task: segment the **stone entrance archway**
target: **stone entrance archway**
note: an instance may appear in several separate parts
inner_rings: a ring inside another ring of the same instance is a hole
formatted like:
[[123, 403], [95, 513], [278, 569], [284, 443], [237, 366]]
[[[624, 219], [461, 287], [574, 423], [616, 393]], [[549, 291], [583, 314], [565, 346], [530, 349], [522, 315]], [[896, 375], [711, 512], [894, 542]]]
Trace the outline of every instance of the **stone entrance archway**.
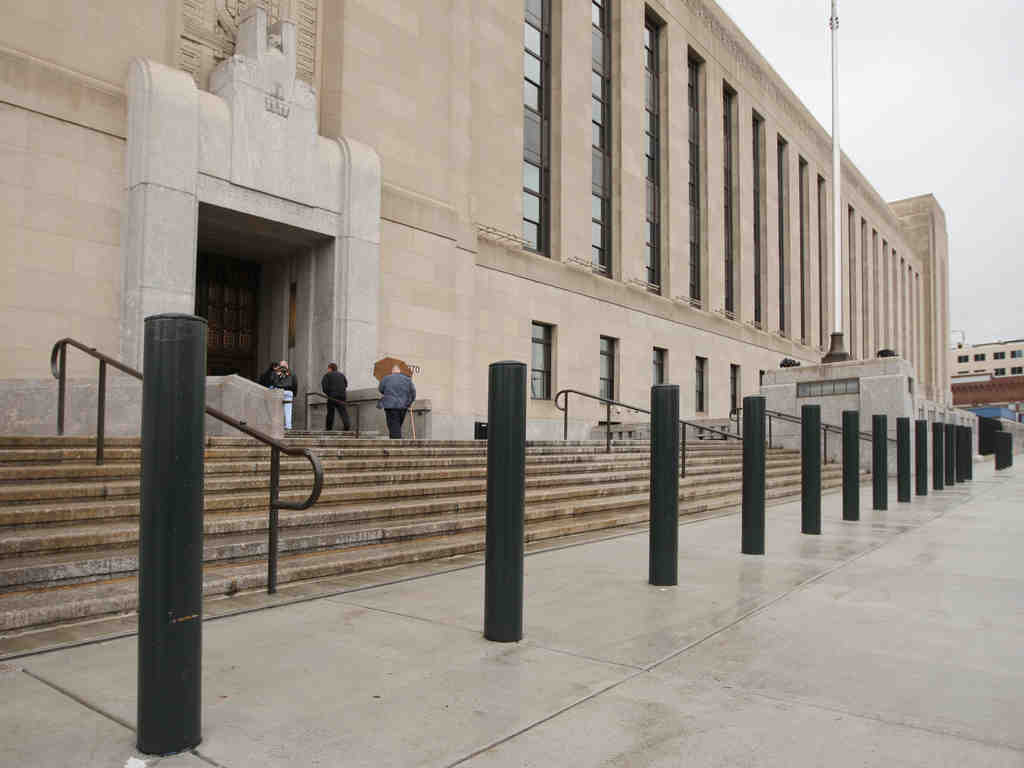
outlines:
[[[354, 388], [370, 386], [377, 349], [380, 260], [380, 162], [374, 150], [353, 140], [324, 138], [318, 134], [316, 95], [306, 83], [296, 79], [296, 35], [294, 23], [283, 21], [268, 29], [266, 11], [254, 6], [246, 12], [239, 29], [235, 55], [221, 63], [210, 77], [210, 92], [200, 91], [188, 74], [149, 60], [135, 59], [128, 78], [127, 200], [123, 242], [123, 282], [120, 356], [129, 364], [141, 368], [143, 318], [159, 312], [193, 312], [196, 305], [196, 274], [200, 208], [238, 213], [240, 221], [265, 222], [308, 233], [314, 241], [305, 251], [300, 266], [289, 273], [288, 285], [295, 283], [301, 310], [293, 322], [301, 328], [304, 349], [293, 355], [292, 366], [302, 383], [314, 386], [328, 361], [338, 361]], [[272, 332], [259, 344], [265, 357], [288, 358], [290, 334]], [[259, 225], [247, 235], [259, 238]], [[280, 290], [270, 300], [281, 301]]]

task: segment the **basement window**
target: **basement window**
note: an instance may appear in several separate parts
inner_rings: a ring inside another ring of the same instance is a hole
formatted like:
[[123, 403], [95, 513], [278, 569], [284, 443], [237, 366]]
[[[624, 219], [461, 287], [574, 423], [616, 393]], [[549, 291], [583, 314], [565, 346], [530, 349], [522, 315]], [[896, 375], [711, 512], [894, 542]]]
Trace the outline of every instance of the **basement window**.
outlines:
[[855, 378], [850, 379], [828, 380], [824, 381], [797, 383], [797, 397], [812, 397], [853, 394], [859, 394], [859, 379]]

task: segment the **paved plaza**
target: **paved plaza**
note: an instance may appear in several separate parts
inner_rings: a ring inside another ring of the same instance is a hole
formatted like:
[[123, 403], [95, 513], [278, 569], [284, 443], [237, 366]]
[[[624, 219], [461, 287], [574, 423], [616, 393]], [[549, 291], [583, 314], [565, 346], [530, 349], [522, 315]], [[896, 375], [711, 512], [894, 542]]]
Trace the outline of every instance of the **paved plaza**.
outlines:
[[646, 585], [648, 537], [643, 531], [530, 554], [526, 561], [525, 641], [495, 645], [482, 639], [483, 566], [475, 565], [208, 621], [204, 627], [203, 741], [194, 752], [159, 760], [135, 752], [136, 638], [126, 637], [14, 658], [0, 664], [0, 765], [5, 766], [297, 766], [929, 766], [1024, 766], [1024, 476], [1016, 469], [996, 475], [988, 463], [975, 466], [975, 481], [901, 505], [892, 486], [888, 512], [870, 511], [870, 487], [862, 489], [862, 521], [843, 523], [838, 494], [824, 497], [822, 536], [801, 536], [799, 502], [769, 507], [765, 557], [739, 555], [740, 521], [736, 514], [684, 522], [679, 529], [679, 587], [656, 588]]

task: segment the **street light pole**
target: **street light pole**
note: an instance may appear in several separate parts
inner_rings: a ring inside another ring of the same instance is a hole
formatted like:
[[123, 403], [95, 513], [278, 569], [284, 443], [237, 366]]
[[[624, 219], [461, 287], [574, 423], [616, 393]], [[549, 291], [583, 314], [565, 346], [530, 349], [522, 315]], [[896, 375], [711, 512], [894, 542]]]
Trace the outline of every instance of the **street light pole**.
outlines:
[[841, 224], [842, 211], [840, 191], [841, 187], [841, 166], [839, 136], [838, 63], [838, 34], [839, 20], [837, 6], [838, 0], [831, 0], [831, 15], [829, 22], [831, 34], [832, 86], [832, 130], [833, 152], [833, 258], [834, 280], [833, 312], [834, 322], [830, 348], [822, 362], [829, 363], [849, 360], [850, 356], [845, 349], [843, 330], [843, 302], [842, 281]]

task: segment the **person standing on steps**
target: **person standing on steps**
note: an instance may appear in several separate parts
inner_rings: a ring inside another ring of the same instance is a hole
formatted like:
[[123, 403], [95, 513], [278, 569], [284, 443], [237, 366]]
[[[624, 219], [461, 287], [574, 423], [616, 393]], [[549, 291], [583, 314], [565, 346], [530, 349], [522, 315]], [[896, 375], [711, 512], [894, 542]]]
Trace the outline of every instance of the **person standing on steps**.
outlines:
[[343, 373], [338, 370], [337, 363], [328, 363], [327, 371], [321, 379], [321, 391], [329, 398], [326, 403], [326, 422], [325, 429], [329, 431], [333, 430], [335, 410], [340, 413], [344, 430], [349, 431], [351, 427], [349, 416], [345, 403], [347, 392], [347, 379]]
[[378, 403], [377, 407], [385, 410], [390, 439], [402, 439], [402, 426], [408, 409], [416, 399], [416, 389], [410, 377], [402, 373], [399, 365], [393, 365], [391, 374], [386, 376], [380, 381], [379, 390], [382, 396]]
[[288, 361], [282, 360], [278, 365], [276, 370], [272, 376], [272, 380], [271, 387], [284, 390], [284, 426], [286, 430], [292, 428], [292, 413], [293, 401], [297, 391], [297, 380], [288, 365]]

